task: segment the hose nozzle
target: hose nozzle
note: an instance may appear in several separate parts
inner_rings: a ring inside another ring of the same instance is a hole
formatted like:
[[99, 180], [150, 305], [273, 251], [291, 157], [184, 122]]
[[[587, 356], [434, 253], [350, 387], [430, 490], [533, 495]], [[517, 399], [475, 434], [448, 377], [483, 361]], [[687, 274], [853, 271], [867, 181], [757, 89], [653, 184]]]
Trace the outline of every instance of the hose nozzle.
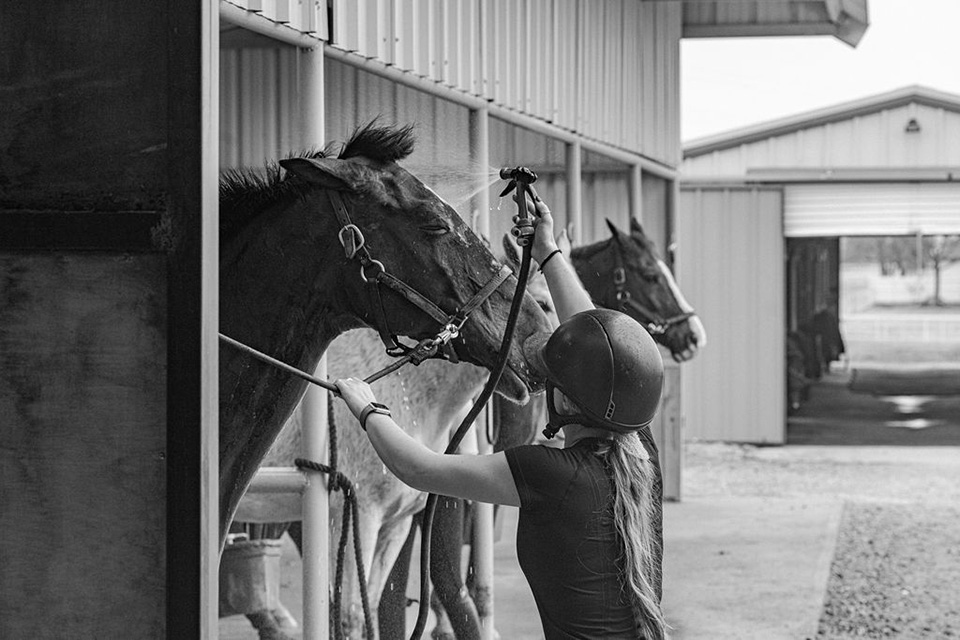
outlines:
[[538, 177], [537, 174], [527, 167], [518, 166], [513, 168], [506, 167], [500, 169], [499, 174], [501, 179], [522, 182], [525, 184], [531, 184], [536, 181]]

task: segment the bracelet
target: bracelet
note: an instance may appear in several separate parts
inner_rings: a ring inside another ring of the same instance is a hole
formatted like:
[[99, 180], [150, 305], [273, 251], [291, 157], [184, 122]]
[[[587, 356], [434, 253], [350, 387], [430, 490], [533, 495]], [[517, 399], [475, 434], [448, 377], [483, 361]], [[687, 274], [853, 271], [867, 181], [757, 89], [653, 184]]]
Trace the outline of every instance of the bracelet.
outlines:
[[366, 432], [366, 422], [370, 414], [375, 413], [388, 416], [392, 416], [390, 409], [384, 404], [376, 402], [371, 402], [362, 410], [358, 418], [361, 428]]
[[562, 253], [561, 249], [557, 248], [550, 253], [540, 264], [539, 271], [542, 273], [546, 265], [551, 258], [558, 253]]

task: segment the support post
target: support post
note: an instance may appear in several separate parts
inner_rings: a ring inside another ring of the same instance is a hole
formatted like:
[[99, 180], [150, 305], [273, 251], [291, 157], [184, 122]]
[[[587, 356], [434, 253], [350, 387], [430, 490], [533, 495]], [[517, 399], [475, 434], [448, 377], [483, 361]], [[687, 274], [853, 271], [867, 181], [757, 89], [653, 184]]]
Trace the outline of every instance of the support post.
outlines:
[[566, 185], [567, 215], [567, 229], [573, 229], [570, 239], [572, 244], [576, 246], [583, 243], [585, 236], [582, 221], [582, 149], [579, 142], [571, 142], [566, 145]]
[[628, 182], [629, 196], [629, 212], [631, 217], [639, 222], [643, 223], [642, 174], [642, 169], [640, 164], [635, 164], [630, 166]]
[[[317, 640], [328, 637], [330, 627], [329, 614], [329, 501], [327, 478], [323, 473], [309, 471], [303, 497], [303, 640]], [[300, 110], [302, 134], [305, 145], [322, 145], [325, 138], [324, 57], [322, 48], [299, 50], [303, 76]], [[320, 462], [328, 459], [327, 391], [310, 384], [302, 403], [303, 429], [302, 452], [304, 458]], [[324, 355], [314, 373], [320, 379], [327, 379], [327, 363]]]
[[[476, 591], [479, 595], [476, 604], [480, 621], [483, 640], [494, 640], [494, 602], [493, 505], [476, 502], [474, 506], [474, 520], [472, 541], [476, 563], [474, 567]], [[470, 111], [470, 160], [475, 172], [478, 190], [472, 205], [474, 230], [486, 237], [490, 236], [490, 200], [488, 184], [489, 150], [489, 112], [485, 108]], [[480, 426], [485, 426], [491, 415], [490, 403], [478, 416], [474, 427], [480, 456], [492, 452], [492, 446], [480, 432]]]

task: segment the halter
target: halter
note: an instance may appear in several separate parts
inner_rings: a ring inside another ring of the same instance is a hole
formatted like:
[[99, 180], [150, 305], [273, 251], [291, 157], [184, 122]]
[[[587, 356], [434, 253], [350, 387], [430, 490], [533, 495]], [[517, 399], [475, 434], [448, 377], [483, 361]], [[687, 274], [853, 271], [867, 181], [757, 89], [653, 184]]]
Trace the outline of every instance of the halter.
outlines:
[[365, 245], [365, 239], [359, 228], [352, 222], [340, 192], [329, 190], [328, 194], [341, 227], [338, 233], [338, 237], [348, 259], [357, 259], [360, 264], [360, 277], [366, 283], [372, 310], [376, 317], [376, 326], [388, 355], [395, 357], [405, 356], [415, 351], [418, 347], [410, 347], [399, 342], [395, 333], [391, 332], [383, 304], [380, 285], [386, 286], [435, 319], [443, 327], [435, 339], [437, 345], [443, 344], [446, 357], [456, 362], [456, 355], [448, 341], [457, 337], [470, 314], [475, 310], [512, 274], [512, 270], [504, 264], [460, 310], [452, 314], [448, 314], [418, 291], [387, 271], [382, 262], [373, 258]]
[[616, 307], [619, 311], [629, 314], [629, 310], [633, 310], [639, 317], [647, 331], [654, 336], [664, 335], [671, 327], [688, 319], [697, 314], [693, 310], [675, 315], [664, 319], [660, 314], [633, 299], [629, 291], [626, 287], [626, 272], [620, 247], [614, 242], [616, 265], [613, 273]]

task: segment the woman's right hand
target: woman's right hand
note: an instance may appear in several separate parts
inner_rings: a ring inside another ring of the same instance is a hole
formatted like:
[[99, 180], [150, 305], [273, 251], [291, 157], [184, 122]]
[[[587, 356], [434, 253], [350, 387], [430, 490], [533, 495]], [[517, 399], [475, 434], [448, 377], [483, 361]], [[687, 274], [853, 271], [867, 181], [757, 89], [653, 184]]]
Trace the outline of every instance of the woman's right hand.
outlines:
[[[527, 195], [527, 212], [532, 217], [535, 233], [533, 243], [531, 247], [531, 257], [539, 263], [559, 247], [554, 236], [554, 220], [550, 211], [546, 204], [531, 187]], [[516, 215], [513, 222], [517, 222]]]

